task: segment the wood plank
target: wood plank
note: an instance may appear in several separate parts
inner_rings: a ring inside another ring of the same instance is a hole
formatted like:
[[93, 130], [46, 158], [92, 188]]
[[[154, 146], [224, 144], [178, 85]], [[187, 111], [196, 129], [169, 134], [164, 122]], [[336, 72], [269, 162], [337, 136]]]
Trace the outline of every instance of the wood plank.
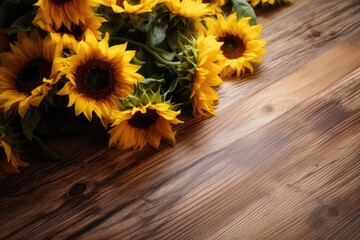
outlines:
[[356, 228], [360, 222], [358, 212], [360, 199], [359, 178], [359, 112], [360, 22], [359, 16], [360, 6], [355, 0], [335, 1], [316, 0], [295, 1], [293, 5], [261, 15], [259, 19], [264, 25], [264, 37], [269, 41], [268, 54], [264, 56], [266, 63], [258, 68], [255, 75], [228, 81], [219, 89], [221, 98], [218, 110], [219, 116], [202, 122], [186, 118], [186, 123], [178, 128], [177, 146], [173, 148], [164, 142], [158, 151], [147, 148], [140, 152], [120, 151], [106, 148], [107, 137], [102, 131], [89, 135], [68, 136], [53, 143], [65, 152], [69, 158], [63, 161], [34, 164], [19, 175], [13, 176], [0, 183], [0, 239], [65, 238], [167, 239], [236, 239], [240, 236], [247, 238], [268, 238], [309, 239], [326, 237], [333, 239], [342, 236], [357, 237]]

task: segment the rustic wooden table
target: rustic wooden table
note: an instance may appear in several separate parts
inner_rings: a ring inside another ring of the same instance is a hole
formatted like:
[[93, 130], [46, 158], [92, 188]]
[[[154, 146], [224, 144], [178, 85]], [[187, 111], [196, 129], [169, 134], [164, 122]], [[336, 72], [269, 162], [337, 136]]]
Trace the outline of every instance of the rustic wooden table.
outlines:
[[360, 2], [356, 0], [294, 0], [292, 5], [273, 9], [266, 13], [260, 13], [258, 21], [264, 25], [263, 36], [268, 40], [267, 53], [264, 57], [265, 63], [257, 68], [255, 74], [238, 80], [226, 81], [219, 91], [221, 96], [217, 117], [203, 121], [186, 118], [186, 123], [179, 127], [176, 148], [165, 141], [159, 150], [148, 148], [138, 152], [107, 149], [104, 135], [82, 135], [62, 139], [58, 145], [69, 157], [63, 161], [34, 164], [17, 175], [8, 178], [0, 182], [0, 239], [55, 239], [70, 238], [93, 239], [360, 239]]

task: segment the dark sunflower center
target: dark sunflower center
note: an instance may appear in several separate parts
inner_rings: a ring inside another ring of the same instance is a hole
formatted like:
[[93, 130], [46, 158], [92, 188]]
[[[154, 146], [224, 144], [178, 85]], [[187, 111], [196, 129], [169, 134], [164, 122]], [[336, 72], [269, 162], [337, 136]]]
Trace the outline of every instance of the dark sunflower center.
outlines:
[[51, 71], [52, 63], [49, 62], [42, 58], [37, 58], [28, 63], [22, 68], [17, 76], [16, 81], [16, 88], [18, 91], [30, 94], [32, 90], [33, 90], [37, 87], [43, 83], [43, 78], [49, 78], [51, 73]]
[[53, 4], [58, 5], [62, 5], [70, 2], [72, 0], [50, 0]]
[[106, 62], [99, 60], [93, 59], [78, 67], [75, 74], [75, 80], [80, 93], [82, 93], [89, 97], [100, 100], [101, 99], [105, 99], [112, 94], [115, 88], [115, 82], [114, 71], [110, 64]]
[[81, 40], [84, 32], [82, 26], [73, 24], [71, 24], [71, 29], [69, 29], [64, 25], [63, 25], [57, 30], [56, 31], [57, 33], [66, 34], [70, 34], [74, 36], [77, 41]]
[[212, 0], [203, 0], [202, 3], [208, 4], [212, 3]]
[[134, 127], [143, 129], [147, 128], [156, 123], [156, 121], [159, 117], [158, 113], [153, 109], [147, 109], [146, 113], [136, 112], [133, 116], [129, 121], [128, 123]]
[[242, 39], [238, 37], [231, 35], [227, 35], [224, 37], [219, 38], [219, 41], [224, 43], [221, 48], [225, 57], [229, 59], [235, 59], [241, 57], [246, 49]]

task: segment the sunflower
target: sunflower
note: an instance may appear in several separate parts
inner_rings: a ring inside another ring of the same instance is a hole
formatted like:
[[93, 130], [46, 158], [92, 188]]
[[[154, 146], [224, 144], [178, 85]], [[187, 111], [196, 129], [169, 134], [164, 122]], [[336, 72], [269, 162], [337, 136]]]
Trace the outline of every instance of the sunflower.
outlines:
[[107, 0], [107, 2], [102, 4], [111, 7], [115, 13], [116, 13], [139, 14], [147, 12], [152, 12], [152, 9], [162, 0], [138, 0], [134, 1], [128, 0]]
[[157, 93], [149, 97], [146, 93], [142, 93], [148, 97], [137, 97], [133, 95], [127, 99], [132, 103], [130, 104], [121, 104], [124, 106], [133, 106], [123, 110], [113, 110], [111, 117], [113, 123], [112, 128], [109, 132], [110, 136], [109, 146], [114, 146], [120, 149], [126, 149], [130, 148], [137, 149], [142, 149], [148, 143], [154, 148], [158, 148], [162, 138], [169, 139], [175, 142], [175, 133], [170, 126], [173, 124], [183, 123], [176, 117], [180, 114], [180, 110], [176, 111], [176, 107], [172, 106], [169, 102], [164, 102], [164, 98], [159, 95], [159, 91]]
[[91, 7], [103, 1], [76, 0], [38, 0], [34, 5], [39, 7], [38, 11], [33, 21], [35, 25], [35, 23], [40, 21], [47, 25], [47, 24], [54, 25], [54, 29], [60, 29], [64, 25], [68, 29], [72, 29], [72, 22], [76, 25], [80, 25], [80, 23], [86, 24], [86, 18], [90, 18], [93, 17], [94, 13]]
[[165, 4], [168, 9], [169, 9], [171, 13], [181, 16], [188, 19], [194, 19], [202, 17], [208, 15], [210, 15], [214, 14], [214, 9], [210, 7], [208, 3], [202, 3], [202, 0], [165, 0]]
[[79, 25], [72, 22], [70, 24], [70, 29], [63, 23], [60, 28], [56, 27], [54, 22], [45, 22], [40, 19], [34, 20], [33, 24], [42, 29], [48, 32], [53, 33], [57, 33], [62, 36], [66, 35], [64, 39], [68, 44], [72, 45], [72, 41], [71, 38], [77, 41], [83, 40], [85, 35], [85, 31], [91, 31], [96, 37], [99, 41], [102, 37], [101, 38], [102, 33], [98, 29], [101, 27], [102, 23], [107, 20], [103, 18], [95, 15], [88, 18], [84, 18], [84, 22], [79, 22]]
[[49, 35], [43, 40], [37, 31], [31, 31], [30, 37], [26, 34], [18, 34], [18, 41], [11, 45], [12, 52], [3, 54], [3, 60], [0, 66], [0, 106], [5, 113], [12, 114], [18, 107], [18, 112], [22, 118], [30, 106], [38, 106], [43, 99], [48, 93], [55, 81], [57, 74], [57, 70], [53, 65], [53, 61], [56, 57], [60, 57], [62, 53], [62, 44], [55, 41]]
[[18, 156], [13, 150], [10, 144], [5, 140], [4, 139], [0, 139], [0, 175], [4, 173], [5, 172], [11, 174], [18, 173], [19, 171], [19, 167], [25, 167], [29, 165], [29, 164], [20, 160]]
[[222, 12], [221, 7], [222, 6], [225, 4], [225, 0], [202, 0], [202, 3], [208, 4], [210, 5], [208, 6], [213, 8], [215, 12], [220, 12], [218, 13]]
[[260, 4], [261, 2], [261, 5], [265, 5], [269, 4], [272, 5], [277, 4], [288, 3], [292, 0], [248, 0], [246, 1], [250, 2], [253, 7], [254, 7]]
[[192, 102], [193, 110], [193, 115], [197, 118], [201, 118], [216, 115], [215, 111], [216, 103], [219, 99], [218, 95], [214, 89], [214, 87], [220, 86], [223, 82], [219, 75], [220, 71], [221, 72], [224, 61], [221, 52], [221, 47], [222, 43], [216, 41], [215, 36], [210, 36], [204, 37], [204, 35], [200, 35], [196, 41], [196, 46], [198, 51], [196, 59], [196, 69], [192, 85], [191, 94], [190, 98]]
[[221, 48], [226, 59], [224, 67], [220, 75], [222, 77], [231, 76], [236, 73], [237, 78], [238, 77], [248, 69], [252, 72], [254, 71], [252, 63], [263, 63], [262, 59], [259, 57], [266, 52], [263, 48], [266, 45], [267, 41], [259, 38], [262, 29], [261, 25], [250, 26], [249, 23], [250, 18], [241, 18], [238, 22], [236, 13], [233, 13], [225, 19], [223, 15], [218, 15], [217, 20], [213, 19], [208, 19], [207, 21], [209, 28], [206, 34], [215, 34], [218, 42], [225, 42]]
[[135, 55], [135, 51], [125, 51], [127, 44], [117, 45], [109, 47], [109, 34], [106, 34], [104, 39], [98, 42], [93, 34], [87, 31], [84, 41], [80, 41], [75, 50], [76, 54], [66, 58], [61, 58], [57, 59], [56, 63], [60, 71], [59, 76], [66, 75], [68, 80], [63, 87], [58, 93], [60, 95], [69, 95], [69, 100], [68, 107], [75, 105], [75, 115], [84, 114], [87, 120], [92, 121], [92, 111], [99, 117], [105, 128], [110, 118], [111, 110], [118, 107], [117, 97], [125, 97], [133, 92], [134, 84], [143, 79], [141, 75], [135, 72], [141, 67], [129, 63]]

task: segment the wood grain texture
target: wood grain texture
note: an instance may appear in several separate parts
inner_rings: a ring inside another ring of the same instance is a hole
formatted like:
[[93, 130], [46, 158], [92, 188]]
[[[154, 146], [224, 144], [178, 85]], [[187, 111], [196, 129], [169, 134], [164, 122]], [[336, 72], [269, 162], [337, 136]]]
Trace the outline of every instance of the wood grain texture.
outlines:
[[264, 25], [263, 36], [269, 43], [266, 48], [268, 52], [264, 57], [265, 64], [258, 66], [254, 75], [226, 81], [219, 91], [221, 98], [218, 109], [218, 116], [204, 121], [197, 120], [184, 116], [185, 124], [177, 127], [178, 132], [176, 146], [172, 147], [169, 142], [163, 142], [158, 151], [149, 147], [138, 152], [107, 149], [107, 137], [102, 131], [66, 136], [52, 143], [69, 157], [62, 161], [33, 164], [18, 175], [12, 176], [0, 182], [0, 239], [246, 239], [360, 239], [360, 3], [356, 0], [333, 1], [325, 0], [293, 0], [293, 4], [266, 12], [259, 12], [259, 22]]

